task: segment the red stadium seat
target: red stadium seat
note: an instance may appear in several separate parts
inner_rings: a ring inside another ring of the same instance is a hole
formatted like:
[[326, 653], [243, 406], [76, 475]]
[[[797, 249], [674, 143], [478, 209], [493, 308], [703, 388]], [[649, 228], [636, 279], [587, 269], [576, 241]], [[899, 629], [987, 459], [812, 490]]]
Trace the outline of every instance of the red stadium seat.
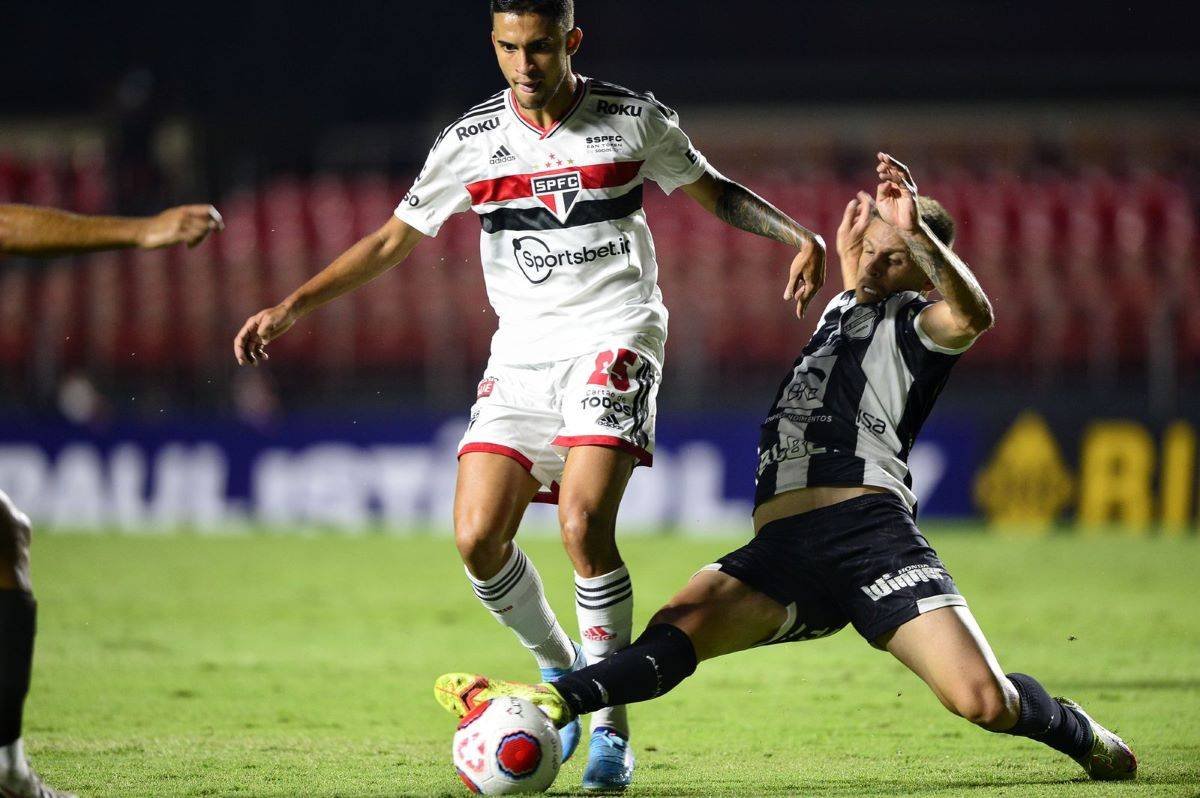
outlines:
[[[1196, 211], [1189, 188], [1172, 175], [1148, 171], [1120, 177], [1092, 167], [1075, 174], [1048, 170], [1026, 177], [998, 169], [983, 178], [953, 165], [924, 180], [922, 192], [939, 198], [959, 223], [955, 248], [974, 270], [995, 304], [998, 325], [975, 346], [968, 368], [1040, 371], [1121, 368], [1143, 362], [1155, 329], [1176, 329], [1181, 367], [1192, 368], [1200, 359], [1200, 325], [1189, 311], [1200, 299]], [[41, 356], [61, 368], [79, 364], [116, 372], [201, 371], [224, 362], [233, 333], [249, 314], [280, 299], [361, 237], [387, 221], [412, 178], [321, 174], [312, 178], [278, 177], [219, 199], [228, 229], [197, 250], [96, 255], [40, 270], [0, 270], [0, 363], [19, 370]], [[397, 369], [466, 374], [483, 365], [497, 321], [486, 297], [479, 259], [479, 223], [472, 213], [449, 219], [438, 237], [422, 242], [407, 263], [318, 314], [273, 346], [279, 363], [334, 374]], [[709, 374], [777, 370], [813, 321], [797, 323], [781, 297], [790, 249], [730, 228], [680, 194], [669, 198], [648, 184], [644, 200], [659, 257], [660, 284], [671, 315], [669, 353], [673, 368], [700, 382]], [[783, 151], [763, 154], [765, 169], [738, 176], [803, 223], [823, 234], [830, 246], [828, 286], [813, 305], [817, 312], [841, 286], [840, 265], [832, 249], [843, 209], [857, 189], [874, 190], [869, 179], [840, 180], [816, 169], [802, 174]], [[24, 160], [0, 153], [0, 200], [64, 206], [87, 212], [111, 211], [111, 175], [102, 154], [83, 151]]]

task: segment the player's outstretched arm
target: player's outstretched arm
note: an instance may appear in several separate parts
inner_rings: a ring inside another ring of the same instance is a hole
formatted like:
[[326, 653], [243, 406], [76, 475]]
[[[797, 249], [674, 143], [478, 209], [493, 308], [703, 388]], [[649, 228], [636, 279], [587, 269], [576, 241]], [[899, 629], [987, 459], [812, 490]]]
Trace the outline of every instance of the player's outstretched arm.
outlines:
[[809, 303], [822, 287], [825, 276], [825, 245], [823, 239], [745, 187], [724, 177], [710, 167], [702, 177], [693, 183], [682, 187], [686, 193], [719, 218], [732, 226], [798, 248], [799, 252], [791, 264], [783, 298], [788, 301], [795, 300], [797, 317], [802, 317]]
[[264, 309], [250, 317], [233, 340], [235, 357], [240, 365], [267, 360], [266, 345], [283, 334], [300, 318], [333, 299], [366, 283], [403, 261], [425, 235], [397, 218], [393, 217], [379, 229], [360, 240], [276, 306]]
[[153, 249], [183, 243], [193, 247], [203, 241], [210, 233], [224, 229], [224, 223], [218, 211], [211, 205], [198, 204], [174, 207], [150, 217], [117, 217], [81, 215], [50, 208], [22, 205], [0, 205], [0, 254], [8, 254], [43, 257], [125, 248]]
[[877, 172], [880, 180], [875, 201], [880, 218], [895, 228], [905, 242], [915, 262], [927, 275], [944, 300], [933, 305], [921, 315], [921, 327], [937, 344], [950, 348], [964, 348], [994, 323], [992, 307], [980, 284], [965, 262], [937, 237], [921, 219], [917, 205], [917, 188], [908, 167], [885, 153], [878, 153]]

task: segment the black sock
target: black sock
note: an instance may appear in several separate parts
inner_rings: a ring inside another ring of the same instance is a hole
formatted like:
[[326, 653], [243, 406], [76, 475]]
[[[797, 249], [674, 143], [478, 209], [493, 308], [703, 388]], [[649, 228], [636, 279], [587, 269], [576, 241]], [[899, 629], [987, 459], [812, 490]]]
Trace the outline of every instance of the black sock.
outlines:
[[657, 624], [646, 628], [640, 637], [629, 646], [582, 670], [564, 675], [552, 682], [576, 715], [586, 714], [602, 708], [644, 701], [663, 695], [696, 671], [697, 660], [693, 644], [684, 632], [671, 624]]
[[1091, 728], [1085, 719], [1074, 710], [1066, 707], [1050, 696], [1037, 680], [1025, 674], [1014, 673], [1006, 675], [1016, 688], [1020, 698], [1019, 717], [1016, 725], [1004, 733], [1026, 737], [1041, 742], [1077, 760], [1088, 754], [1094, 742]]
[[0, 746], [8, 745], [20, 738], [24, 701], [29, 689], [35, 631], [36, 605], [32, 593], [13, 589], [0, 589], [0, 672]]

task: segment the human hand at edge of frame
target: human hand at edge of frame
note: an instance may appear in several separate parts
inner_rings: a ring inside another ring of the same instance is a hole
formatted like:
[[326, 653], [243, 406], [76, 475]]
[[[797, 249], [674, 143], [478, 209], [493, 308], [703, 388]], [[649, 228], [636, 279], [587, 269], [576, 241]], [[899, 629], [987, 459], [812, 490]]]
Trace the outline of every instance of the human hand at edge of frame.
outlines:
[[287, 332], [298, 318], [284, 303], [260, 311], [249, 318], [242, 327], [236, 336], [233, 344], [235, 357], [239, 365], [254, 364], [268, 360], [269, 356], [266, 351], [267, 344]]
[[197, 246], [212, 232], [223, 230], [225, 226], [221, 215], [213, 205], [195, 204], [169, 208], [154, 216], [146, 218], [137, 245], [144, 249], [154, 249], [186, 243], [189, 248]]
[[862, 250], [865, 232], [870, 222], [871, 216], [875, 209], [874, 199], [864, 191], [859, 191], [855, 198], [851, 199], [846, 208], [836, 236], [836, 248], [840, 263], [844, 269], [847, 264], [856, 269]]
[[917, 204], [918, 190], [915, 182], [908, 167], [886, 153], [878, 152], [877, 174], [879, 179], [875, 201], [876, 210], [882, 220], [903, 232], [916, 233], [920, 226], [920, 216]]
[[825, 281], [826, 249], [824, 241], [820, 235], [812, 234], [811, 237], [805, 238], [798, 253], [790, 264], [788, 280], [783, 297], [785, 301], [796, 300], [796, 317], [802, 319], [808, 305], [820, 290]]

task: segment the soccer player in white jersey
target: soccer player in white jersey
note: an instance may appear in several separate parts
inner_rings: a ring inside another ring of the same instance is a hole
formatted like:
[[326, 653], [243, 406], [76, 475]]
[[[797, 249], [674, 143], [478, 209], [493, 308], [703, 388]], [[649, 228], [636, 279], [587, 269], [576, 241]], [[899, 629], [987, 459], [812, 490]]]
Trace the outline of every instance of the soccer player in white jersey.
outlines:
[[[452, 214], [472, 210], [480, 217], [482, 263], [488, 295], [500, 321], [467, 432], [461, 443], [454, 514], [456, 541], [472, 585], [484, 606], [531, 650], [547, 679], [628, 645], [632, 630], [632, 586], [615, 541], [616, 512], [632, 469], [653, 461], [655, 410], [668, 318], [656, 281], [658, 267], [642, 206], [642, 183], [652, 179], [667, 193], [679, 189], [734, 227], [780, 241], [797, 249], [784, 292], [801, 313], [823, 281], [824, 247], [820, 238], [710, 167], [679, 127], [675, 113], [650, 95], [577, 75], [570, 65], [583, 40], [569, 0], [492, 0], [492, 42], [508, 88], [468, 110], [438, 136], [421, 173], [391, 219], [281, 303], [249, 318], [233, 344], [240, 364], [265, 359], [264, 347], [309, 311], [398, 264]], [[557, 501], [562, 537], [576, 573], [577, 614], [583, 647], [582, 655], [554, 617], [535, 567], [512, 541], [525, 509], [532, 500]], [[594, 717], [584, 787], [617, 790], [629, 784], [633, 764], [626, 711], [616, 707]], [[579, 735], [577, 724], [564, 731], [564, 749], [569, 756]]]
[[[535, 701], [558, 724], [605, 706], [647, 700], [664, 694], [693, 672], [699, 661], [761, 645], [829, 636], [849, 623], [875, 647], [889, 652], [924, 680], [948, 710], [990, 731], [1029, 737], [1072, 757], [1096, 780], [1133, 779], [1138, 762], [1127, 745], [1071, 701], [1052, 698], [1033, 677], [1003, 670], [941, 560], [916, 528], [906, 458], [955, 361], [992, 322], [991, 304], [967, 266], [952, 252], [953, 221], [937, 202], [920, 197], [907, 167], [880, 152], [876, 199], [862, 193], [848, 205], [837, 238], [845, 290], [829, 304], [814, 335], [784, 380], [762, 427], [753, 540], [702, 570], [657, 614], [634, 644], [602, 662], [536, 686], [491, 680], [474, 674], [446, 674], [438, 680], [436, 694], [444, 707], [461, 716], [480, 702], [499, 695], [518, 695]], [[931, 302], [924, 295], [936, 287], [943, 299]]]
[[[23, 710], [31, 679], [37, 611], [30, 568], [30, 549], [32, 530], [28, 517], [0, 489], [0, 795], [4, 798], [71, 798], [68, 794], [45, 785], [27, 761], [22, 735]], [[220, 214], [210, 205], [191, 205], [171, 208], [151, 217], [85, 216], [51, 208], [22, 205], [0, 204], [0, 260], [7, 256], [44, 257], [126, 248], [154, 249], [183, 243], [195, 247], [211, 233], [224, 228]]]

